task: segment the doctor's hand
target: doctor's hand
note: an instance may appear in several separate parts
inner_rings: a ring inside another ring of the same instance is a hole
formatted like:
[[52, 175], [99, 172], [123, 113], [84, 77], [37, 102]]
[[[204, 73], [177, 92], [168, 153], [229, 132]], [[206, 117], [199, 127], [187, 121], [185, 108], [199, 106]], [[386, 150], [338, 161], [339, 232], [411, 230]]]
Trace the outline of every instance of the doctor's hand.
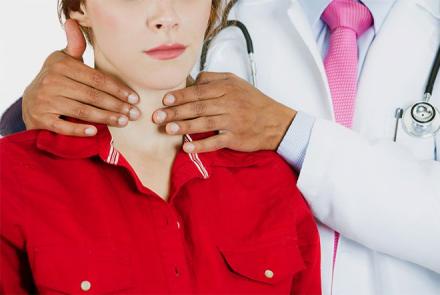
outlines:
[[167, 133], [172, 135], [201, 133], [212, 131], [219, 131], [217, 135], [205, 139], [184, 144], [184, 150], [189, 153], [200, 153], [213, 151], [224, 148], [228, 148], [233, 150], [247, 152], [262, 150], [276, 150], [297, 112], [277, 102], [264, 94], [244, 80], [230, 73], [215, 73], [203, 72], [198, 77], [195, 85], [184, 89], [168, 93], [163, 100], [165, 108], [155, 111], [153, 115], [153, 120], [156, 124], [166, 126]]
[[35, 79], [27, 88], [23, 96], [22, 106], [23, 110], [23, 119], [27, 129], [46, 129], [60, 134], [76, 136], [92, 136], [98, 133], [94, 125], [73, 123], [62, 119], [62, 115], [88, 122], [105, 124], [120, 127], [126, 126], [129, 120], [136, 120], [140, 115], [140, 111], [134, 106], [139, 99], [135, 93], [121, 82], [117, 80], [83, 64], [82, 57], [86, 48], [86, 42], [77, 22], [73, 20], [66, 20], [65, 27], [68, 45], [65, 50], [55, 52], [49, 56], [40, 72]]

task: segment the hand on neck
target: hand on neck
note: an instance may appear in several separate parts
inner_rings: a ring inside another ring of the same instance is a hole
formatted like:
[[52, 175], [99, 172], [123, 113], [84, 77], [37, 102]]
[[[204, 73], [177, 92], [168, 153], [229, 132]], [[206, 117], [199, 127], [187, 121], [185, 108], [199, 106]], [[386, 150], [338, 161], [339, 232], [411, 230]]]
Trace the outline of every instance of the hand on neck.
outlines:
[[154, 89], [139, 82], [134, 82], [127, 79], [123, 79], [117, 74], [117, 70], [104, 58], [98, 54], [98, 56], [95, 55], [95, 67], [121, 80], [139, 95], [140, 100], [137, 106], [141, 112], [141, 116], [138, 120], [129, 122], [127, 126], [122, 128], [114, 127], [109, 127], [116, 148], [122, 152], [139, 153], [158, 158], [166, 158], [175, 155], [177, 151], [182, 145], [182, 135], [177, 135], [173, 136], [166, 133], [164, 127], [160, 127], [153, 123], [152, 116], [153, 112], [160, 108], [164, 107], [162, 102], [165, 95], [170, 91], [186, 87], [186, 80], [176, 86], [169, 89]]
[[[114, 127], [108, 127], [113, 138], [114, 146], [121, 152], [133, 153], [154, 158], [164, 158], [173, 157], [183, 144], [183, 139], [181, 135], [168, 135], [165, 131], [165, 127], [160, 127], [153, 123], [152, 116], [154, 111], [165, 106], [162, 103], [164, 97], [169, 91], [186, 88], [186, 77], [180, 82], [175, 82], [176, 76], [167, 78], [155, 76], [155, 81], [151, 81], [151, 77], [143, 79], [140, 72], [128, 72], [131, 67], [117, 66], [100, 50], [99, 46], [94, 45], [95, 61], [95, 67], [103, 72], [109, 74], [122, 81], [139, 95], [140, 100], [137, 106], [141, 112], [141, 116], [138, 120], [129, 122], [127, 126], [122, 128]], [[164, 75], [162, 72], [156, 75]], [[133, 69], [139, 71], [135, 66]]]
[[165, 157], [171, 153], [175, 154], [177, 148], [180, 148], [182, 144], [182, 135], [176, 135], [174, 136], [166, 134], [164, 127], [160, 127], [153, 123], [152, 116], [153, 112], [164, 106], [162, 102], [164, 96], [170, 91], [183, 88], [187, 85], [185, 80], [181, 85], [172, 89], [160, 90], [147, 89], [128, 84], [140, 97], [140, 101], [137, 107], [141, 110], [141, 115], [139, 119], [135, 121], [130, 121], [128, 125], [122, 128], [114, 127], [109, 128], [113, 138], [116, 147], [144, 153], [150, 153], [159, 157]]

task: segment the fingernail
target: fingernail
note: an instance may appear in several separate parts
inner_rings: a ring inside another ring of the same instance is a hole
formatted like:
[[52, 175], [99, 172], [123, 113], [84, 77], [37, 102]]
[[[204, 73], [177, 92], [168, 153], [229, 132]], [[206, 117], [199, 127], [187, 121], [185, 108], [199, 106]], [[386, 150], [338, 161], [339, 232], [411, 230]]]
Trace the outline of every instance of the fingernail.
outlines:
[[87, 136], [91, 136], [95, 135], [96, 131], [96, 129], [92, 127], [88, 127], [90, 128], [85, 129], [85, 133]]
[[195, 146], [191, 143], [186, 143], [184, 146], [184, 151], [188, 153], [192, 153], [195, 149]]
[[173, 123], [168, 124], [167, 128], [170, 133], [174, 133], [173, 134], [178, 132], [180, 128], [179, 125], [173, 122]]
[[129, 103], [134, 104], [135, 104], [139, 101], [139, 97], [135, 94], [130, 94], [128, 97], [128, 99]]
[[118, 124], [121, 126], [125, 126], [128, 122], [128, 118], [124, 116], [122, 116], [118, 118]]
[[140, 112], [135, 108], [131, 108], [129, 112], [129, 115], [131, 120], [135, 120], [139, 118], [140, 114]]
[[166, 117], [166, 113], [163, 111], [157, 111], [156, 114], [156, 119], [158, 123], [161, 123], [165, 121]]
[[166, 105], [170, 105], [174, 104], [176, 100], [174, 95], [170, 94], [169, 94], [165, 97], [165, 101], [164, 99]]

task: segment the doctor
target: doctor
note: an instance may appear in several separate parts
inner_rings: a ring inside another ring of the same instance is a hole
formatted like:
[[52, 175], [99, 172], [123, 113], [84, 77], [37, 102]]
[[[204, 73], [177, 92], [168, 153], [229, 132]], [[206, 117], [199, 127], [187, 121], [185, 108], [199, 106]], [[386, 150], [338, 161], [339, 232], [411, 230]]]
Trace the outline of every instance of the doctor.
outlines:
[[[436, 0], [365, 0], [362, 4], [355, 0], [242, 0], [237, 4], [230, 16], [246, 24], [253, 38], [256, 55], [259, 92], [238, 76], [248, 80], [250, 76], [246, 59], [245, 45], [240, 33], [232, 28], [222, 31], [212, 46], [208, 58], [208, 70], [236, 74], [204, 73], [199, 77], [197, 85], [164, 97], [164, 108], [155, 112], [151, 117], [156, 124], [165, 126], [170, 134], [222, 130], [219, 134], [206, 140], [185, 145], [186, 152], [204, 152], [224, 147], [244, 151], [274, 149], [300, 173], [298, 184], [319, 222], [322, 251], [323, 294], [440, 294], [440, 162], [440, 137], [423, 139], [410, 137], [398, 126], [397, 141], [393, 142], [396, 107], [405, 108], [421, 98], [440, 40], [440, 2]], [[135, 107], [136, 95], [118, 82], [100, 75], [77, 61], [83, 53], [82, 38], [72, 23], [68, 22], [69, 45], [66, 51], [74, 59], [59, 51], [50, 56], [40, 74], [24, 93], [23, 114], [27, 128], [46, 128], [64, 134], [93, 136], [95, 130], [90, 126], [70, 123], [59, 119], [59, 114], [76, 117], [84, 120], [123, 126], [140, 115]], [[435, 87], [432, 104], [440, 105], [440, 87]], [[3, 118], [22, 115], [13, 108]], [[67, 88], [60, 89], [55, 86], [61, 82], [69, 83]], [[12, 127], [3, 121], [3, 127]]]

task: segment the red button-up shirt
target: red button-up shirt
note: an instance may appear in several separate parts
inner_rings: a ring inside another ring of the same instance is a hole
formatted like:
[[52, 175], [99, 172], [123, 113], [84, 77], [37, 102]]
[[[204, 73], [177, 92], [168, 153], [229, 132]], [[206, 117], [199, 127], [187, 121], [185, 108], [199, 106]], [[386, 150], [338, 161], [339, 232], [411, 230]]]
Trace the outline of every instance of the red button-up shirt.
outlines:
[[320, 294], [320, 253], [317, 229], [311, 213], [295, 185], [296, 179], [289, 166], [273, 152], [242, 153], [225, 150], [211, 153], [189, 155], [180, 150], [172, 167], [170, 199], [166, 202], [142, 184], [133, 169], [124, 158], [111, 144], [112, 140], [107, 127], [98, 125], [99, 133], [95, 138], [79, 138], [57, 135], [47, 131], [30, 131], [0, 139], [1, 222], [0, 293], [9, 294], [33, 293], [48, 294], [195, 294]]

